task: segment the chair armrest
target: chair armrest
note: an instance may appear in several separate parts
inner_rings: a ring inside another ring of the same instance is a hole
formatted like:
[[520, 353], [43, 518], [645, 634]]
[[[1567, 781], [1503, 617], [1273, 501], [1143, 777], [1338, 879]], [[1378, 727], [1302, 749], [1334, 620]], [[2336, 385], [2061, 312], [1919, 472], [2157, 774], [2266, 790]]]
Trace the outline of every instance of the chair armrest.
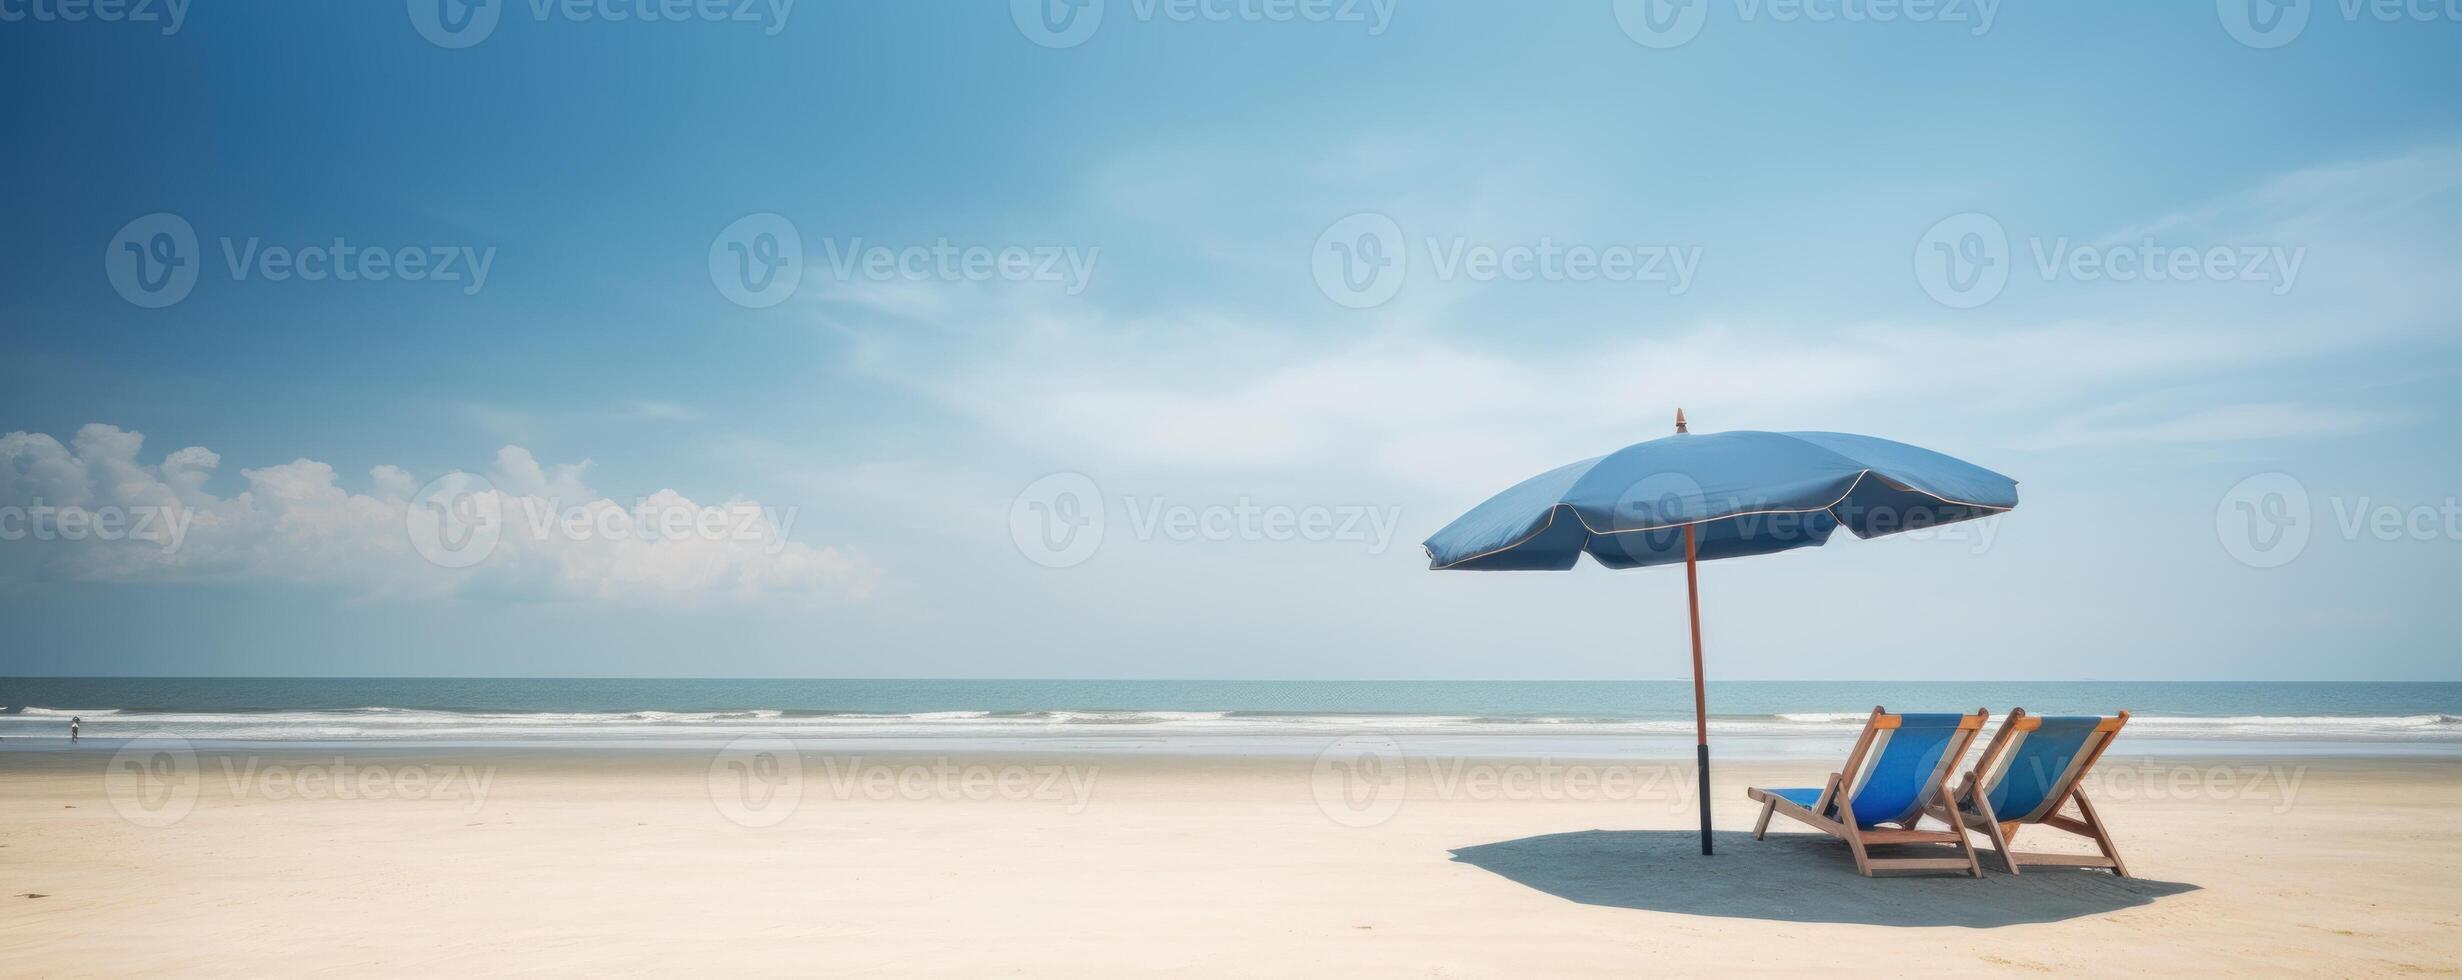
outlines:
[[1824, 784], [1823, 791], [1811, 811], [1817, 816], [1824, 815], [1833, 802], [1841, 803], [1842, 809], [1846, 801], [1843, 800], [1844, 777], [1842, 773], [1832, 772]]

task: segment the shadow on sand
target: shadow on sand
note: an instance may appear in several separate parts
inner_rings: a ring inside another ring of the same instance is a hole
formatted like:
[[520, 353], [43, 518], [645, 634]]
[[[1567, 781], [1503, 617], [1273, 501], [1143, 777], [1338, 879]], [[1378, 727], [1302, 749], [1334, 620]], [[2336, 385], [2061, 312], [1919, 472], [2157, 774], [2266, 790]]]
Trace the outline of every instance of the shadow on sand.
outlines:
[[1701, 857], [1697, 831], [1611, 831], [1591, 830], [1517, 839], [1456, 849], [1454, 859], [1535, 889], [1583, 904], [1711, 916], [1804, 922], [1988, 928], [2015, 924], [2052, 922], [2147, 905], [2164, 897], [2196, 890], [2196, 885], [2139, 878], [2123, 879], [2101, 871], [2032, 867], [2016, 878], [2000, 872], [1988, 852], [1983, 855], [1987, 876], [1905, 876], [1868, 879], [1857, 875], [1845, 845], [1823, 835], [1774, 833], [1762, 842], [1738, 831], [1714, 834], [1715, 857]]

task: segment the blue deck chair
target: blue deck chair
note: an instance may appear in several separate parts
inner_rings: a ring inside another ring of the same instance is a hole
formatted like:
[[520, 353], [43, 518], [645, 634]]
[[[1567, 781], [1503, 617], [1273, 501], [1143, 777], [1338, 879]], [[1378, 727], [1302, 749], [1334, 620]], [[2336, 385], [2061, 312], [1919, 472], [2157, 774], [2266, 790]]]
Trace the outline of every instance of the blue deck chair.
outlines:
[[[2113, 717], [2030, 717], [2020, 708], [2012, 712], [1953, 795], [1955, 817], [1945, 805], [1931, 805], [1927, 812], [1936, 818], [1984, 832], [2011, 874], [2018, 874], [2020, 865], [2108, 868], [2123, 878], [2129, 875], [2108, 832], [2078, 783], [2091, 769], [2130, 717], [2126, 710]], [[2040, 824], [2088, 838], [2097, 846], [2101, 856], [2014, 852], [2010, 844], [2022, 826]], [[2060, 814], [2064, 802], [2075, 801], [2080, 819]]]
[[[1772, 816], [1779, 812], [1847, 842], [1859, 873], [1869, 878], [1877, 871], [1924, 871], [1959, 870], [1981, 878], [1982, 870], [1971, 842], [1956, 822], [1941, 832], [1917, 828], [1927, 809], [1949, 804], [1948, 777], [1982, 728], [1989, 713], [1892, 714], [1876, 706], [1841, 771], [1832, 773], [1820, 788], [1748, 789], [1748, 797], [1764, 805], [1754, 832], [1756, 839], [1764, 839]], [[1883, 844], [1954, 844], [1961, 857], [1872, 857], [1867, 848]]]

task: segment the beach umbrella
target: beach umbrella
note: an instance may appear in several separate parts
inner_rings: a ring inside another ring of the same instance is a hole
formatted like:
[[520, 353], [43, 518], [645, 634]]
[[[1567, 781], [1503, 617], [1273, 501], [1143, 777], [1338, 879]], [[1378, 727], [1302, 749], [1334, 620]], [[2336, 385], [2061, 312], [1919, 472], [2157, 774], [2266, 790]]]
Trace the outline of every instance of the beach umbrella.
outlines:
[[1712, 854], [1707, 733], [1697, 566], [1702, 561], [1766, 554], [1822, 544], [1841, 526], [1863, 539], [1987, 517], [2016, 507], [2016, 483], [2005, 475], [1929, 450], [1875, 437], [1829, 432], [1735, 431], [1692, 435], [1679, 408], [1675, 434], [1546, 471], [1503, 491], [1456, 519], [1423, 543], [1433, 570], [1499, 571], [1572, 569], [1584, 553], [1606, 568], [1684, 564], [1691, 632], [1702, 853]]

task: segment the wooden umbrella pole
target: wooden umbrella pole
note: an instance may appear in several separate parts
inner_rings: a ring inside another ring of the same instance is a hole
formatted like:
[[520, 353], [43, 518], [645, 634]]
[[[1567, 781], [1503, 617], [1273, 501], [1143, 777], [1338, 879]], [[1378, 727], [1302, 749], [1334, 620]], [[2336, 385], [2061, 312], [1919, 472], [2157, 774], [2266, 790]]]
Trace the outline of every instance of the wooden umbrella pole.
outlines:
[[[1690, 621], [1697, 736], [1697, 763], [1701, 845], [1703, 856], [1712, 855], [1709, 761], [1707, 741], [1706, 706], [1698, 594], [1696, 538], [1694, 524], [1684, 525], [1684, 539], [1689, 617]], [[1690, 429], [1682, 408], [1678, 408], [1675, 421], [1677, 435], [1687, 434]]]
[[1687, 592], [1692, 644], [1692, 658], [1697, 735], [1697, 762], [1701, 845], [1702, 855], [1712, 855], [1709, 755], [1707, 741], [1706, 704], [1698, 591], [1695, 528], [1688, 523], [1684, 529]]

